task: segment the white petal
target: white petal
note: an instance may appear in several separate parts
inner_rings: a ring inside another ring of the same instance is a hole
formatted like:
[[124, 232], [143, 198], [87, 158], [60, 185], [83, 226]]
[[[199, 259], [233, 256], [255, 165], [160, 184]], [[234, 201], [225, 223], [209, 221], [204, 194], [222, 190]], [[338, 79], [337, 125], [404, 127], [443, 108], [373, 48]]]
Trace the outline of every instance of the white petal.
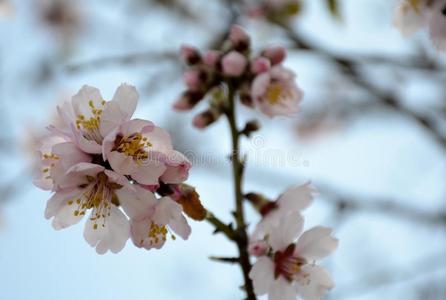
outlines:
[[137, 167], [136, 163], [134, 161], [133, 157], [127, 155], [123, 153], [116, 151], [112, 151], [107, 154], [107, 159], [109, 162], [114, 171], [122, 175], [129, 175], [133, 173]]
[[163, 197], [157, 201], [158, 203], [155, 209], [155, 212], [153, 216], [153, 220], [156, 224], [163, 225], [167, 225], [177, 234], [186, 240], [189, 236], [191, 232], [191, 229], [182, 213], [182, 206], [173, 200], [169, 197]]
[[100, 131], [103, 136], [105, 136], [122, 123], [129, 120], [135, 111], [139, 96], [137, 90], [133, 86], [122, 84], [116, 91], [112, 101], [107, 102], [101, 117]]
[[152, 131], [145, 133], [144, 136], [148, 138], [148, 140], [152, 145], [150, 149], [150, 150], [164, 153], [168, 153], [169, 151], [173, 149], [172, 146], [171, 139], [169, 133], [165, 130], [161, 128], [157, 127], [154, 127]]
[[161, 177], [161, 180], [166, 183], [176, 184], [184, 182], [188, 177], [188, 172], [191, 166], [190, 162], [184, 155], [177, 151], [173, 150], [167, 153], [165, 162], [167, 166], [166, 170]]
[[50, 218], [55, 216], [65, 202], [73, 198], [74, 198], [82, 192], [81, 190], [76, 190], [57, 192], [49, 199], [46, 205], [45, 214], [44, 214], [46, 219], [50, 219]]
[[251, 269], [249, 276], [253, 282], [255, 294], [260, 296], [266, 294], [269, 290], [274, 280], [274, 267], [273, 263], [270, 258], [266, 257], [259, 257]]
[[81, 115], [88, 117], [92, 116], [91, 108], [88, 102], [92, 101], [94, 106], [97, 108], [101, 108], [103, 99], [100, 92], [97, 88], [85, 85], [72, 97], [72, 104], [74, 112], [76, 116]]
[[319, 300], [323, 298], [327, 290], [334, 288], [334, 283], [331, 278], [329, 274], [322, 268], [318, 266], [311, 265], [307, 265], [302, 268], [301, 273], [296, 282], [296, 287], [299, 294], [304, 300]]
[[305, 258], [309, 261], [317, 260], [327, 256], [334, 251], [335, 251], [338, 245], [338, 240], [330, 236], [332, 229], [320, 226], [318, 226], [304, 232], [299, 239], [296, 246], [296, 250], [297, 255]]
[[130, 235], [130, 225], [126, 216], [122, 213], [120, 209], [113, 205], [112, 206], [110, 212], [110, 216], [106, 216], [105, 221], [101, 219], [97, 222], [97, 227], [95, 230], [95, 223], [89, 218], [85, 225], [84, 232], [84, 237], [90, 246], [95, 247], [98, 254], [104, 254], [109, 250], [114, 253], [121, 251], [124, 247]]
[[308, 183], [298, 186], [292, 187], [288, 189], [279, 197], [278, 202], [279, 208], [280, 210], [292, 212], [293, 211], [299, 211], [303, 210], [309, 206], [313, 201], [313, 195], [316, 191], [309, 181]]
[[158, 161], [151, 160], [147, 160], [142, 163], [142, 165], [137, 167], [131, 174], [132, 178], [136, 180], [138, 183], [146, 185], [154, 185], [159, 184], [159, 177], [166, 171], [166, 166], [162, 163]]
[[295, 242], [296, 239], [302, 231], [304, 220], [300, 213], [295, 212], [282, 218], [280, 222], [279, 226], [274, 226], [270, 229], [268, 229], [271, 246], [275, 251], [279, 251], [283, 250], [291, 244]]
[[[59, 199], [54, 199], [53, 198], [54, 202], [48, 203], [47, 210], [45, 213], [49, 216], [54, 215], [53, 222], [52, 220], [52, 225], [55, 230], [60, 230], [68, 227], [72, 225], [76, 224], [81, 220], [83, 216], [79, 214], [75, 214], [75, 212], [78, 208], [75, 202], [76, 198], [76, 194], [73, 194], [73, 198], [66, 198], [62, 201]], [[71, 205], [67, 202], [72, 199], [73, 203]], [[57, 207], [57, 202], [60, 201], [58, 208]]]
[[297, 294], [296, 287], [281, 276], [276, 280], [274, 281], [270, 288], [268, 296], [268, 300], [296, 300]]
[[120, 204], [127, 215], [132, 219], [138, 220], [148, 215], [151, 215], [157, 203], [157, 201], [153, 193], [136, 185], [135, 184], [134, 190], [124, 187], [115, 191], [118, 197]]

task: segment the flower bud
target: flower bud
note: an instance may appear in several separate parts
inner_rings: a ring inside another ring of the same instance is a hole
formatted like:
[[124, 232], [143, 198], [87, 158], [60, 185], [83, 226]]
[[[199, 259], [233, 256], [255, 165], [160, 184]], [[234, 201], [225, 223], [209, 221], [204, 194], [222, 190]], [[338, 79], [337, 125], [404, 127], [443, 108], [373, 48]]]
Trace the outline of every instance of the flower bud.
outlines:
[[243, 134], [247, 136], [248, 137], [254, 132], [259, 130], [261, 126], [259, 122], [256, 120], [252, 120], [248, 122], [247, 122], [244, 128], [241, 132]]
[[247, 62], [247, 60], [243, 55], [236, 51], [231, 51], [231, 52], [224, 56], [222, 61], [223, 73], [226, 75], [235, 77], [239, 76], [243, 73], [246, 68]]
[[268, 244], [266, 241], [262, 240], [258, 240], [258, 241], [251, 242], [248, 247], [248, 251], [250, 255], [258, 257], [262, 256], [267, 255], [268, 251]]
[[238, 25], [233, 25], [230, 30], [229, 39], [229, 41], [231, 41], [233, 48], [238, 51], [245, 51], [249, 48], [250, 42], [250, 37], [242, 27]]
[[195, 47], [188, 45], [182, 45], [180, 51], [182, 60], [187, 64], [190, 65], [194, 65], [200, 62], [201, 60], [201, 56], [199, 52]]
[[271, 65], [271, 61], [268, 59], [264, 57], [257, 57], [259, 58], [255, 58], [251, 63], [251, 72], [255, 73], [253, 74], [258, 74], [266, 71], [270, 69]]
[[217, 64], [221, 57], [221, 52], [216, 50], [210, 50], [206, 52], [204, 57], [204, 61], [206, 65], [212, 68], [216, 67]]
[[189, 90], [185, 92], [184, 92], [180, 98], [174, 103], [173, 108], [180, 111], [183, 111], [192, 109], [199, 101], [203, 99], [204, 95], [204, 93], [200, 91], [193, 91]]
[[211, 109], [206, 110], [199, 114], [194, 117], [193, 122], [193, 126], [200, 129], [203, 129], [215, 122], [220, 117], [221, 113], [219, 110], [213, 108], [209, 108]]
[[286, 55], [286, 50], [284, 47], [280, 46], [273, 46], [266, 49], [262, 52], [262, 56], [268, 58], [271, 62], [272, 65], [275, 65], [280, 63], [285, 59]]

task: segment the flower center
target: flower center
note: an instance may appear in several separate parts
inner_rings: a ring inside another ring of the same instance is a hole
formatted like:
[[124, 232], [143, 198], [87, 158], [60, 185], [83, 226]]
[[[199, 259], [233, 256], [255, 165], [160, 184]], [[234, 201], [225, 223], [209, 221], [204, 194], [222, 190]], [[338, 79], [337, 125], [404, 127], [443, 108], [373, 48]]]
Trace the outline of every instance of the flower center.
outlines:
[[[91, 115], [88, 119], [85, 115], [81, 114], [77, 116], [76, 125], [77, 129], [82, 131], [84, 137], [89, 140], [95, 141], [100, 144], [103, 138], [100, 133], [99, 129], [101, 117], [103, 110], [102, 108], [96, 108], [92, 100], [89, 100], [89, 104]], [[102, 107], [107, 103], [103, 100], [101, 103]]]
[[303, 258], [299, 257], [294, 254], [295, 244], [291, 244], [286, 250], [282, 252], [280, 251], [276, 252], [274, 256], [275, 268], [275, 276], [276, 280], [279, 276], [282, 276], [289, 281], [292, 281], [296, 279], [296, 275], [301, 271], [302, 266], [308, 262]]
[[[165, 242], [167, 239], [167, 235], [169, 231], [165, 225], [159, 225], [153, 222], [152, 222], [149, 227], [148, 236], [150, 245], [157, 245], [160, 241]], [[176, 239], [175, 235], [171, 234], [172, 241]]]
[[277, 103], [278, 103], [282, 96], [283, 92], [283, 87], [280, 83], [276, 82], [275, 83], [271, 83], [267, 88], [266, 92], [266, 96], [268, 100], [269, 103], [273, 105]]
[[115, 145], [114, 150], [132, 157], [138, 162], [148, 159], [148, 153], [147, 149], [153, 145], [148, 141], [147, 137], [143, 137], [140, 133], [136, 133], [126, 137], [118, 136], [115, 141]]
[[68, 205], [77, 205], [77, 209], [73, 212], [74, 216], [83, 216], [88, 209], [92, 209], [90, 220], [94, 221], [93, 229], [98, 229], [98, 223], [101, 223], [102, 227], [105, 227], [106, 217], [110, 216], [111, 205], [116, 203], [113, 201], [116, 197], [113, 190], [121, 188], [120, 185], [108, 181], [108, 177], [103, 173], [99, 173], [96, 178], [87, 176], [89, 183], [82, 194], [77, 198], [68, 201]]

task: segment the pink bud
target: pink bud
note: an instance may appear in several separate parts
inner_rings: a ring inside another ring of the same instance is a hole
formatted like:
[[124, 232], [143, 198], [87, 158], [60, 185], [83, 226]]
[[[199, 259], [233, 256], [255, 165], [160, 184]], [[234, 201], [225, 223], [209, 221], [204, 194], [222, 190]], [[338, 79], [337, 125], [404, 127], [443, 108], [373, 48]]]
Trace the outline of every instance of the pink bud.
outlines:
[[232, 43], [235, 49], [243, 51], [247, 48], [248, 48], [250, 41], [250, 37], [242, 27], [238, 25], [233, 25], [230, 30], [229, 39]]
[[182, 45], [181, 47], [180, 54], [181, 52], [181, 57], [187, 64], [191, 64], [192, 65], [198, 63], [201, 59], [201, 57], [199, 52], [195, 47], [188, 45]]
[[215, 122], [220, 117], [221, 113], [221, 111], [211, 108], [209, 109], [204, 111], [195, 116], [192, 123], [194, 127], [201, 129], [203, 129]]
[[192, 121], [193, 126], [200, 129], [204, 129], [208, 124], [208, 120], [207, 119], [203, 114], [198, 114], [200, 115], [196, 115], [193, 119], [193, 123]]
[[200, 72], [197, 70], [192, 69], [187, 71], [183, 74], [183, 80], [184, 82], [190, 90], [198, 90], [201, 84], [200, 79]]
[[187, 90], [189, 91], [184, 92], [178, 100], [174, 103], [173, 108], [180, 111], [183, 111], [192, 109], [199, 101], [203, 99], [204, 95], [201, 91], [193, 91]]
[[249, 244], [248, 251], [251, 255], [258, 257], [266, 255], [268, 251], [268, 243], [262, 240], [257, 240], [259, 241], [252, 242]]
[[251, 62], [251, 71], [256, 74], [258, 74], [269, 70], [271, 66], [271, 61], [264, 57], [258, 57]]
[[280, 63], [285, 59], [286, 55], [286, 50], [284, 47], [278, 46], [266, 48], [262, 53], [262, 55], [270, 60], [272, 65], [275, 65]]
[[205, 64], [212, 68], [216, 66], [221, 56], [221, 52], [219, 51], [214, 50], [210, 50], [206, 52], [204, 59]]
[[224, 56], [222, 62], [223, 72], [225, 75], [232, 76], [239, 76], [243, 73], [246, 68], [247, 62], [247, 60], [243, 55], [236, 51], [231, 51], [231, 52]]

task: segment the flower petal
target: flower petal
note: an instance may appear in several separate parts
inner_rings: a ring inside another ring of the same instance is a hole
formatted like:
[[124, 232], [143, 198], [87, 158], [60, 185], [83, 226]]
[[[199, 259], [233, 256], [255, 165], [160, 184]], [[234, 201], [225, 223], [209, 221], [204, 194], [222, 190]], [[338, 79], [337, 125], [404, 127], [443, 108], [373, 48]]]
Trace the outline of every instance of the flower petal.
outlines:
[[288, 211], [290, 212], [295, 211], [299, 211], [303, 210], [309, 206], [313, 201], [313, 196], [316, 191], [314, 187], [309, 182], [302, 185], [289, 188], [279, 197], [277, 201], [278, 201], [279, 209], [284, 212]]
[[331, 278], [329, 274], [322, 268], [318, 266], [312, 265], [306, 265], [302, 268], [300, 276], [297, 279], [296, 285], [297, 291], [302, 298], [306, 300], [318, 300], [323, 298], [327, 290], [334, 288], [334, 283]]
[[88, 220], [85, 225], [84, 232], [84, 238], [90, 246], [95, 247], [98, 254], [104, 254], [109, 250], [114, 253], [117, 253], [123, 249], [130, 235], [130, 225], [127, 218], [120, 209], [113, 205], [111, 205], [110, 215], [105, 218], [105, 220], [101, 220], [97, 223], [90, 218]]
[[157, 203], [157, 201], [153, 193], [143, 188], [139, 187], [139, 185], [134, 185], [134, 191], [124, 186], [123, 188], [116, 190], [116, 194], [118, 197], [120, 204], [125, 212], [131, 219], [138, 220], [144, 217], [144, 216], [151, 215]]
[[297, 212], [294, 212], [282, 218], [278, 226], [274, 226], [271, 228], [267, 228], [266, 230], [269, 235], [271, 247], [276, 251], [282, 251], [287, 247], [294, 242], [301, 232], [303, 227], [304, 220], [301, 214]]
[[249, 276], [253, 282], [255, 294], [260, 296], [265, 294], [269, 292], [270, 287], [274, 281], [274, 265], [270, 258], [266, 257], [261, 257], [257, 259], [250, 272]]
[[334, 251], [335, 251], [338, 245], [338, 240], [329, 235], [333, 232], [330, 228], [318, 226], [304, 232], [299, 239], [297, 243], [295, 251], [300, 256], [305, 258], [309, 261], [317, 260], [325, 257]]
[[[268, 300], [296, 300], [297, 294], [296, 287], [281, 276], [277, 279], [276, 279], [270, 287], [268, 296]], [[305, 300], [314, 300], [316, 299], [309, 298], [305, 298]]]

